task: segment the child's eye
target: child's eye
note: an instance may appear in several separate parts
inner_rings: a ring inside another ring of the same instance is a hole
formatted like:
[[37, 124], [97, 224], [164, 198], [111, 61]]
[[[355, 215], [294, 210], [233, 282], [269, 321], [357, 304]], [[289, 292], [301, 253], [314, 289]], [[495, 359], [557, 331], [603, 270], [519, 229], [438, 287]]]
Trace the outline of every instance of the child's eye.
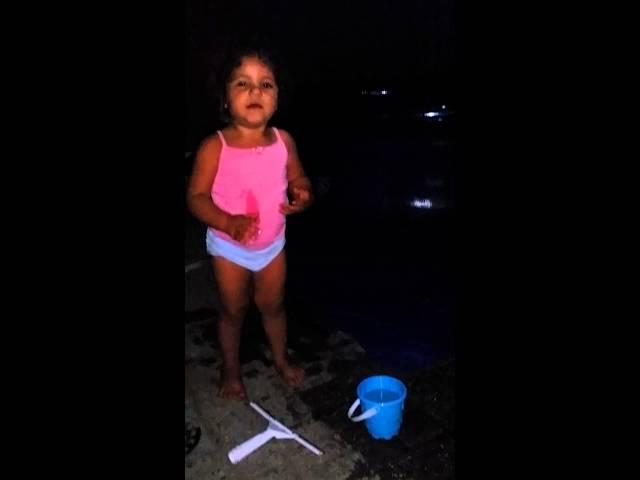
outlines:
[[274, 85], [270, 82], [268, 82], [266, 81], [261, 84], [262, 88], [267, 89], [273, 89], [274, 87]]
[[236, 86], [242, 88], [246, 88], [248, 84], [247, 83], [247, 82], [243, 80], [240, 80], [236, 82]]

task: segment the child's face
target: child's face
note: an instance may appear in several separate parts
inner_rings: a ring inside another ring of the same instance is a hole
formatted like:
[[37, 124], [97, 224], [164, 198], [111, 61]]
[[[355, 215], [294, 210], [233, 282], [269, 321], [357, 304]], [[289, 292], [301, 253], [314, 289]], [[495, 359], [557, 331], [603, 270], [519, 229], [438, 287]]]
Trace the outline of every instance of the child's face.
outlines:
[[233, 71], [227, 87], [227, 101], [230, 114], [234, 122], [239, 123], [245, 126], [254, 127], [265, 125], [275, 112], [277, 105], [277, 99], [278, 91], [273, 72], [263, 63], [255, 57], [245, 57], [240, 66]]

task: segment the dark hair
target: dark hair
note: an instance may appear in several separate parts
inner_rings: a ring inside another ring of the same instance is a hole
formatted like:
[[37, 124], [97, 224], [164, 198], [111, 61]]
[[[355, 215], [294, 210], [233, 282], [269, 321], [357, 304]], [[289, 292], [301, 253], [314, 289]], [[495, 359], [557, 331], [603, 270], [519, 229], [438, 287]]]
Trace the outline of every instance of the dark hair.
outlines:
[[212, 74], [210, 78], [210, 83], [211, 91], [217, 94], [215, 99], [221, 122], [228, 123], [231, 119], [225, 106], [227, 102], [226, 96], [227, 92], [227, 85], [234, 70], [240, 66], [244, 58], [257, 58], [267, 66], [273, 73], [278, 86], [279, 92], [286, 88], [284, 85], [285, 81], [281, 73], [277, 56], [274, 52], [263, 48], [245, 47], [237, 47], [231, 50], [222, 58], [218, 58], [217, 65], [212, 65]]

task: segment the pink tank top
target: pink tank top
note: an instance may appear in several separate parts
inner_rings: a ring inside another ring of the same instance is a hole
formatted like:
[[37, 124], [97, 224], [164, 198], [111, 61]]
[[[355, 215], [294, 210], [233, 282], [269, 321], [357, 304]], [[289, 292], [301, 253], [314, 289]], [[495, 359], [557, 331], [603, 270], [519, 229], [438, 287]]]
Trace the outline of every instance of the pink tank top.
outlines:
[[280, 205], [287, 201], [287, 187], [286, 168], [288, 151], [277, 129], [273, 128], [277, 141], [270, 145], [251, 148], [241, 148], [228, 146], [221, 131], [217, 131], [222, 143], [217, 173], [211, 189], [211, 197], [216, 205], [230, 214], [258, 214], [261, 233], [256, 240], [244, 245], [234, 241], [230, 236], [223, 232], [211, 229], [219, 237], [252, 250], [262, 249], [284, 236], [285, 230], [285, 215], [280, 212]]

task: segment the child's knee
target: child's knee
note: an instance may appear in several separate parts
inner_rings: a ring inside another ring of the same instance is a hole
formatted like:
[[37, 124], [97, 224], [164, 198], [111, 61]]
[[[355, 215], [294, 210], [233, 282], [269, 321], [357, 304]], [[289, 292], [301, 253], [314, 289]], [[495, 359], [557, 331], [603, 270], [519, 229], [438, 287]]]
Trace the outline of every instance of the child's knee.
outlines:
[[246, 314], [248, 309], [248, 302], [246, 303], [241, 303], [230, 305], [226, 305], [222, 307], [222, 321], [241, 322]]
[[281, 314], [284, 310], [284, 304], [283, 299], [279, 297], [269, 298], [264, 298], [256, 297], [255, 300], [256, 305], [263, 316], [269, 316]]

